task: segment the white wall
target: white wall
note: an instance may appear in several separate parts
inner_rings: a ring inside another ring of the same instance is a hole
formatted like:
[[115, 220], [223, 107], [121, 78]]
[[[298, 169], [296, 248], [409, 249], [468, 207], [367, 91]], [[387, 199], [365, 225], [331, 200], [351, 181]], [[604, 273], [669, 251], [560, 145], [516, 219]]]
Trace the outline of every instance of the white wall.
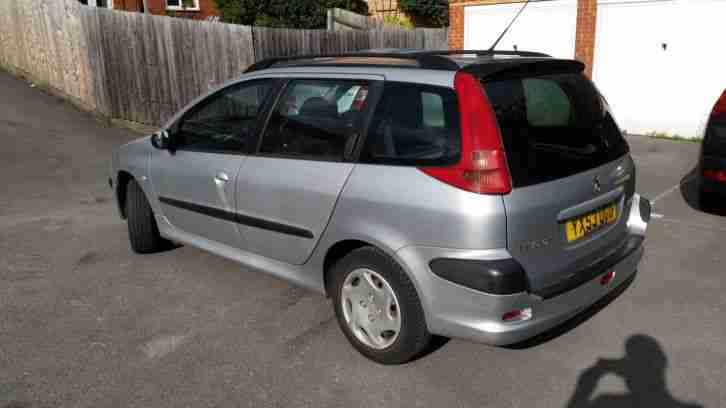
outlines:
[[601, 0], [599, 4], [593, 79], [610, 104], [621, 127], [631, 133], [663, 132], [688, 137], [699, 137], [714, 103], [726, 86], [726, 0], [693, 0], [645, 1]]
[[[577, 0], [556, 0], [552, 1], [530, 3], [496, 48], [502, 50], [514, 50], [515, 44], [518, 50], [535, 51], [543, 52], [561, 58], [574, 58], [577, 6]], [[470, 6], [464, 8], [464, 49], [488, 49], [502, 32], [522, 7], [521, 3], [510, 4]]]
[[[689, 137], [699, 137], [714, 103], [726, 86], [726, 0], [599, 0], [593, 79], [610, 104], [621, 127], [632, 133], [662, 132]], [[557, 0], [530, 3], [496, 49], [513, 50], [515, 45], [520, 50], [541, 51], [560, 58], [574, 58], [576, 26], [576, 0]], [[520, 9], [522, 3], [494, 5], [471, 6], [464, 8], [464, 47], [468, 49], [487, 49]]]

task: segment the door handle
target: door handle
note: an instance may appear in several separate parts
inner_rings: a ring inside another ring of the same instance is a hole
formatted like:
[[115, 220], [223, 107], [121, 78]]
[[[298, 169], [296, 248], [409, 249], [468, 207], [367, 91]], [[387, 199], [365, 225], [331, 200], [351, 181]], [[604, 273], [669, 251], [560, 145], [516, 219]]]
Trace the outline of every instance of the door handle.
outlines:
[[223, 182], [225, 183], [229, 181], [229, 177], [226, 173], [222, 172], [217, 172], [214, 178], [215, 178], [216, 181]]

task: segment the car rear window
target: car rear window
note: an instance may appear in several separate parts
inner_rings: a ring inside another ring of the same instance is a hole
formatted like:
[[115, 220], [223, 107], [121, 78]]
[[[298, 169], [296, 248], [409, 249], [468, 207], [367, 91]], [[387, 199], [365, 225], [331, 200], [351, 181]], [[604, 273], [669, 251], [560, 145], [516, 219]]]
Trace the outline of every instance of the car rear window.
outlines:
[[589, 170], [619, 158], [628, 152], [628, 146], [613, 119], [604, 101], [592, 83], [581, 74], [565, 74], [543, 75], [484, 82], [484, 87], [495, 112], [501, 132], [514, 187], [522, 187], [556, 180]]
[[460, 156], [460, 140], [458, 106], [456, 94], [452, 89], [441, 87], [409, 83], [386, 82], [381, 99], [377, 106], [361, 151], [360, 163], [418, 166], [446, 165], [456, 163]]

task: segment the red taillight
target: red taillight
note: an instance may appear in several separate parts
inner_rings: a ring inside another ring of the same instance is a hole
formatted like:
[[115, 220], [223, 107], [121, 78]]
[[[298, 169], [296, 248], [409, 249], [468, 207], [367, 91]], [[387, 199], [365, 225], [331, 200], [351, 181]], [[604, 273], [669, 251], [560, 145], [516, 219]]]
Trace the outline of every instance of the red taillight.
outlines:
[[704, 170], [703, 172], [703, 176], [708, 179], [714, 180], [720, 182], [726, 183], [726, 171], [724, 170]]
[[726, 114], [726, 90], [724, 90], [724, 91], [715, 105], [712, 112], [712, 115], [722, 114]]
[[615, 271], [610, 271], [603, 275], [600, 280], [601, 285], [606, 286], [610, 284], [613, 280], [614, 279], [616, 274]]
[[483, 194], [508, 194], [511, 190], [511, 181], [499, 131], [494, 113], [479, 81], [471, 74], [459, 72], [455, 75], [454, 86], [457, 96], [460, 113], [461, 139], [461, 158], [457, 164], [447, 167], [438, 167], [420, 168], [423, 172], [443, 182], [468, 191]]
[[532, 308], [526, 308], [524, 309], [517, 309], [507, 312], [502, 315], [502, 322], [508, 322], [523, 321], [528, 320], [532, 318]]

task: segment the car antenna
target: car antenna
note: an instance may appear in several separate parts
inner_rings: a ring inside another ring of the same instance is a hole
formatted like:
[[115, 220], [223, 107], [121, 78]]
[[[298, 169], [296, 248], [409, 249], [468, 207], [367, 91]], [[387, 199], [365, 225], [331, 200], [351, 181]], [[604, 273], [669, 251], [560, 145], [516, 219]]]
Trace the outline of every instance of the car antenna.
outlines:
[[522, 7], [509, 24], [500, 35], [492, 45], [489, 49], [488, 51], [493, 51], [498, 44], [511, 27], [524, 10], [528, 4], [530, 0], [526, 0], [523, 6]]

